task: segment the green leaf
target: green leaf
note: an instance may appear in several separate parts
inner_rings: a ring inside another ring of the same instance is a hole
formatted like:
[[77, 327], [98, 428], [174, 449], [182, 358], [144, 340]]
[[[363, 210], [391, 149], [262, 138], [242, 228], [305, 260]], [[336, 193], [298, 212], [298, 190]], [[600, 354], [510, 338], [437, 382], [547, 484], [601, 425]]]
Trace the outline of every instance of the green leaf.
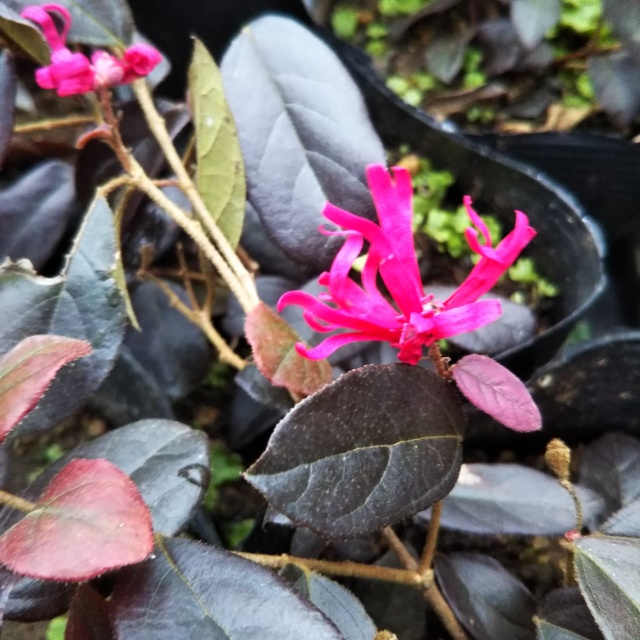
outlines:
[[640, 539], [598, 535], [585, 537], [576, 541], [574, 562], [579, 586], [600, 629], [607, 640], [637, 640], [640, 627]]
[[351, 7], [339, 6], [333, 12], [331, 19], [331, 25], [334, 32], [337, 36], [343, 39], [348, 40], [352, 39], [357, 30], [358, 24], [358, 10]]
[[50, 54], [49, 47], [39, 29], [32, 23], [20, 17], [19, 12], [12, 9], [3, 2], [0, 2], [0, 30], [11, 44], [15, 45], [18, 49], [25, 52], [36, 61], [44, 65], [48, 64], [50, 60]]
[[371, 365], [350, 371], [328, 386], [295, 406], [276, 427], [266, 451], [245, 475], [246, 479], [264, 494], [277, 511], [325, 536], [343, 538], [368, 534], [425, 509], [448, 494], [458, 475], [461, 459], [461, 434], [465, 421], [460, 402], [453, 388], [435, 374], [418, 367], [395, 365]]
[[233, 247], [237, 246], [242, 229], [246, 202], [246, 185], [244, 165], [234, 120], [224, 95], [222, 80], [219, 69], [203, 44], [196, 39], [189, 74], [189, 88], [194, 118], [197, 153], [197, 168], [196, 183], [208, 209]]

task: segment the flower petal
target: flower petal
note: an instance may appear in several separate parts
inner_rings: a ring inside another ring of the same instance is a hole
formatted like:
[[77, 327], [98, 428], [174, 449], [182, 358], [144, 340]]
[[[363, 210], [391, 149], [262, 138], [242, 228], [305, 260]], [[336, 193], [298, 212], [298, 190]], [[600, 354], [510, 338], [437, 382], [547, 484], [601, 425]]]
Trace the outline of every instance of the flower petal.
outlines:
[[482, 256], [480, 260], [474, 267], [467, 278], [449, 298], [445, 303], [446, 308], [456, 307], [467, 304], [476, 300], [490, 290], [496, 283], [501, 276], [513, 263], [522, 251], [536, 235], [536, 231], [529, 226], [527, 216], [520, 211], [516, 211], [516, 219], [514, 228], [499, 244], [495, 249], [470, 243], [471, 247]]
[[[70, 27], [71, 21], [71, 16], [66, 8], [55, 4], [41, 6], [28, 6], [20, 14], [22, 17], [38, 24], [42, 31], [45, 39], [54, 52], [65, 48], [66, 37]], [[53, 19], [47, 11], [53, 11], [61, 15], [63, 22], [62, 31], [59, 33]]]
[[354, 342], [371, 341], [387, 341], [388, 337], [373, 333], [369, 334], [365, 333], [343, 333], [327, 338], [314, 348], [308, 349], [303, 343], [296, 343], [296, 351], [301, 355], [310, 359], [317, 360], [326, 358], [340, 348], [346, 345]]

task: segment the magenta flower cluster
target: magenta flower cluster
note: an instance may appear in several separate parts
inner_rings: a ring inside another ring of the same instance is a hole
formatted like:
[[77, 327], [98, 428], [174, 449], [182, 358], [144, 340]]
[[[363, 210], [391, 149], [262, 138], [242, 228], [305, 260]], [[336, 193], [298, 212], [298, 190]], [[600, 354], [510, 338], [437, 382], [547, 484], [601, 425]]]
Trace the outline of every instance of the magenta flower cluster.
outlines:
[[[41, 6], [28, 6], [21, 12], [21, 16], [39, 25], [51, 49], [51, 64], [36, 71], [36, 82], [42, 89], [56, 89], [59, 96], [67, 96], [87, 93], [101, 88], [129, 83], [150, 73], [162, 59], [161, 54], [151, 46], [144, 44], [137, 44], [128, 48], [120, 59], [105, 51], [97, 51], [89, 58], [82, 53], [70, 51], [66, 46], [66, 38], [71, 25], [71, 16], [66, 8], [57, 4], [49, 4]], [[62, 22], [62, 28], [59, 32], [50, 13], [58, 14]]]
[[[494, 248], [488, 228], [474, 210], [470, 196], [464, 196], [464, 204], [473, 226], [465, 231], [470, 248], [481, 257], [466, 279], [446, 301], [439, 301], [424, 291], [419, 272], [412, 231], [412, 185], [409, 171], [400, 167], [394, 167], [392, 177], [382, 164], [367, 167], [367, 178], [378, 215], [379, 225], [327, 203], [322, 215], [343, 230], [329, 231], [320, 226], [320, 231], [327, 235], [344, 235], [345, 241], [335, 258], [329, 272], [322, 273], [318, 281], [328, 289], [316, 298], [304, 291], [291, 291], [282, 296], [278, 304], [278, 311], [289, 305], [297, 305], [303, 308], [305, 321], [315, 330], [326, 333], [345, 328], [349, 331], [330, 336], [312, 350], [298, 342], [296, 350], [309, 359], [323, 359], [348, 343], [359, 341], [386, 341], [399, 350], [398, 360], [415, 365], [421, 359], [423, 350], [438, 340], [475, 330], [499, 318], [502, 312], [500, 302], [494, 299], [478, 300], [488, 292], [536, 234], [524, 213], [516, 211], [515, 228]], [[366, 241], [369, 245], [359, 284], [350, 277], [350, 272]], [[379, 275], [394, 302], [389, 301], [379, 290]]]

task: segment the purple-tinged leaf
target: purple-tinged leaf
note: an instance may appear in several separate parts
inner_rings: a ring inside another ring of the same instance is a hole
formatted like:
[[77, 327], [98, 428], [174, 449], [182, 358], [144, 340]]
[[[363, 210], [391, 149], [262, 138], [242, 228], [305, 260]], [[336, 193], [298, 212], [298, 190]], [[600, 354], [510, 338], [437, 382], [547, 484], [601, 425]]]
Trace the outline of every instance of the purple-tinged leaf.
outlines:
[[364, 178], [365, 166], [385, 161], [384, 148], [371, 124], [359, 89], [334, 52], [311, 32], [292, 20], [280, 16], [268, 15], [255, 20], [245, 27], [230, 45], [221, 62], [225, 93], [236, 123], [246, 170], [248, 199], [259, 215], [270, 236], [290, 258], [319, 272], [328, 268], [343, 239], [318, 234], [317, 229], [322, 222], [321, 212], [326, 201], [348, 210], [373, 219], [374, 209]]
[[507, 369], [500, 364], [488, 357], [474, 354], [464, 357], [451, 368], [452, 376], [462, 393], [470, 402], [502, 424], [516, 431], [525, 432], [539, 430], [542, 425], [541, 415], [523, 382]]
[[48, 387], [60, 368], [72, 361], [91, 353], [91, 345], [86, 341], [51, 335], [30, 336], [23, 340], [10, 351], [0, 358], [0, 443], [20, 420], [34, 408]]
[[577, 587], [553, 590], [543, 599], [534, 618], [538, 636], [538, 640], [604, 640], [590, 612], [582, 595]]
[[300, 524], [328, 537], [347, 538], [374, 532], [428, 507], [448, 494], [457, 477], [461, 460], [461, 433], [464, 426], [464, 415], [454, 390], [436, 374], [417, 367], [394, 364], [385, 366], [371, 365], [346, 373], [337, 380], [295, 406], [276, 427], [266, 451], [246, 473], [247, 480], [264, 494], [275, 509]]
[[16, 573], [45, 580], [84, 581], [116, 568], [140, 562], [151, 553], [153, 546], [153, 533], [150, 513], [133, 481], [116, 466], [105, 460], [73, 460], [59, 472], [47, 487], [36, 504], [36, 509], [29, 513], [0, 537], [0, 561]]
[[574, 564], [578, 584], [590, 610], [606, 640], [636, 640], [640, 626], [640, 539], [596, 534], [578, 539], [574, 544]]
[[335, 626], [314, 606], [303, 598], [283, 580], [268, 569], [228, 552], [192, 540], [168, 538], [158, 542], [154, 554], [142, 565], [119, 572], [111, 600], [112, 618], [118, 640], [167, 640], [188, 639], [227, 640], [231, 639], [290, 640], [344, 640]]
[[478, 553], [455, 553], [437, 558], [435, 566], [436, 574], [444, 595], [458, 618], [475, 640], [534, 640], [535, 634], [532, 618], [535, 608], [535, 600], [532, 595], [520, 581], [504, 569], [494, 558]]
[[557, 22], [560, 17], [562, 5], [560, 0], [511, 0], [511, 19], [524, 45], [531, 49], [543, 39], [545, 35]]
[[273, 385], [286, 388], [295, 393], [305, 396], [315, 393], [331, 381], [331, 367], [326, 360], [313, 361], [302, 356], [295, 350], [295, 345], [300, 339], [296, 332], [276, 313], [261, 301], [248, 315], [245, 324], [246, 337], [252, 347], [256, 364], [261, 373], [270, 380]]

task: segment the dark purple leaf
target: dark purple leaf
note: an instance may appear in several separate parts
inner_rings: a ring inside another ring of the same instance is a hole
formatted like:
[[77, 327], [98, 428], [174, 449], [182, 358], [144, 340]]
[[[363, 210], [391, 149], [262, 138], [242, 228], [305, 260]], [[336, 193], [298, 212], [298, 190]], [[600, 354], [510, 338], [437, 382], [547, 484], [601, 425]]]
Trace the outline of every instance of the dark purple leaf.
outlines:
[[118, 640], [174, 640], [181, 638], [216, 640], [259, 638], [263, 640], [298, 640], [302, 638], [317, 640], [343, 640], [342, 636], [320, 611], [300, 596], [280, 578], [266, 568], [225, 551], [193, 541], [181, 539], [166, 539], [159, 543], [153, 556], [140, 566], [119, 572], [111, 600], [112, 617]]
[[433, 75], [448, 84], [457, 76], [462, 67], [466, 50], [469, 43], [475, 35], [475, 30], [467, 28], [462, 33], [439, 37], [427, 48], [425, 55], [428, 70]]
[[446, 495], [454, 484], [460, 465], [460, 444], [464, 418], [454, 391], [437, 375], [420, 368], [397, 364], [384, 366], [370, 366], [349, 372], [319, 392], [295, 406], [278, 425], [264, 454], [246, 473], [246, 479], [265, 495], [274, 508], [298, 523], [330, 537], [345, 538], [373, 532], [426, 508]]
[[640, 498], [640, 440], [622, 433], [608, 433], [589, 445], [582, 456], [579, 474], [581, 484], [600, 494], [605, 499], [608, 513], [613, 512], [636, 501]]
[[538, 640], [604, 640], [578, 588], [569, 588], [557, 589], [549, 593], [540, 604], [535, 618]]
[[[443, 502], [442, 517], [442, 527], [479, 534], [559, 535], [576, 527], [575, 506], [570, 496], [552, 476], [525, 466], [514, 464], [463, 464], [456, 485]], [[584, 523], [590, 527], [602, 513], [604, 508], [603, 499], [596, 493], [576, 485], [583, 509]], [[415, 516], [420, 520], [430, 517], [429, 511]]]
[[73, 170], [71, 166], [58, 160], [48, 160], [37, 165], [0, 193], [0, 261], [7, 257], [14, 261], [23, 258], [29, 259], [37, 270], [41, 269], [53, 254], [62, 238], [76, 220], [78, 208], [72, 180]]
[[249, 365], [236, 375], [234, 381], [241, 389], [255, 401], [266, 407], [280, 411], [283, 414], [290, 410], [294, 404], [290, 394], [283, 388], [273, 386], [260, 372], [254, 365]]
[[64, 640], [114, 640], [113, 632], [109, 618], [109, 608], [107, 602], [97, 591], [87, 584], [79, 586], [72, 601], [66, 626]]
[[640, 62], [640, 3], [636, 0], [602, 0], [602, 8], [604, 17], [611, 26], [615, 35], [621, 40], [627, 50], [636, 60]]
[[31, 498], [40, 493], [42, 489], [60, 469], [74, 459], [106, 459], [119, 468], [133, 480], [150, 510], [155, 531], [167, 535], [179, 532], [189, 520], [200, 501], [208, 484], [208, 451], [206, 435], [178, 422], [163, 420], [144, 420], [118, 429], [77, 447], [48, 467], [29, 487], [26, 495]]
[[637, 605], [640, 600], [640, 539], [612, 536], [586, 536], [575, 541], [574, 563], [578, 584], [591, 612], [604, 636], [608, 640], [634, 640], [640, 627], [640, 610]]
[[490, 358], [473, 354], [464, 357], [451, 368], [452, 376], [464, 396], [473, 404], [499, 422], [516, 431], [525, 432], [539, 430], [542, 425], [540, 413], [525, 385], [510, 371]]
[[365, 165], [386, 161], [383, 147], [369, 121], [360, 92], [334, 53], [320, 40], [296, 22], [281, 17], [267, 16], [250, 23], [232, 43], [222, 61], [221, 67], [226, 95], [236, 122], [246, 167], [248, 199], [258, 213], [274, 241], [293, 259], [318, 271], [328, 268], [343, 239], [318, 234], [317, 228], [323, 221], [321, 214], [326, 200], [360, 215], [373, 216], [372, 202], [364, 180]]
[[531, 49], [541, 41], [547, 33], [559, 21], [562, 5], [561, 0], [511, 0], [511, 19], [517, 32], [525, 46]]
[[588, 71], [594, 90], [597, 101], [604, 110], [622, 126], [628, 126], [638, 113], [640, 109], [640, 64], [624, 51], [620, 51], [604, 55], [592, 56], [588, 59]]
[[89, 341], [92, 347], [92, 354], [59, 373], [38, 405], [22, 422], [19, 428], [20, 433], [44, 430], [68, 416], [84, 403], [103, 381], [112, 367], [123, 337], [125, 321], [124, 301], [113, 276], [116, 252], [112, 213], [104, 199], [97, 199], [87, 214], [75, 242], [68, 261], [59, 277], [44, 279], [10, 265], [0, 272], [0, 309], [14, 321], [0, 326], [0, 352], [6, 352], [27, 336], [38, 334], [55, 334]]
[[375, 625], [366, 612], [363, 606], [351, 592], [341, 585], [323, 576], [313, 572], [307, 571], [296, 565], [287, 565], [280, 574], [294, 583], [297, 590], [323, 613], [327, 618], [333, 622], [346, 640], [373, 640], [377, 632]]
[[484, 52], [483, 69], [489, 76], [497, 76], [509, 71], [514, 67], [522, 55], [524, 48], [511, 21], [505, 18], [483, 22], [478, 29], [478, 42]]
[[494, 559], [485, 555], [474, 553], [456, 553], [436, 558], [436, 575], [445, 597], [455, 612], [456, 616], [475, 640], [496, 640], [500, 638], [512, 640], [534, 640], [535, 634], [532, 618], [535, 611], [535, 599], [522, 583], [509, 573]]
[[640, 499], [630, 503], [616, 512], [601, 525], [600, 531], [612, 535], [616, 535], [633, 538], [640, 538]]
[[[170, 400], [175, 401], [185, 396], [198, 386], [210, 368], [212, 357], [210, 345], [201, 330], [176, 309], [172, 307], [168, 296], [154, 282], [142, 282], [131, 293], [131, 299], [134, 311], [142, 331], [130, 327], [125, 336], [124, 344], [165, 393]], [[189, 305], [188, 298], [183, 288], [177, 284], [167, 283], [171, 290], [184, 302]]]

